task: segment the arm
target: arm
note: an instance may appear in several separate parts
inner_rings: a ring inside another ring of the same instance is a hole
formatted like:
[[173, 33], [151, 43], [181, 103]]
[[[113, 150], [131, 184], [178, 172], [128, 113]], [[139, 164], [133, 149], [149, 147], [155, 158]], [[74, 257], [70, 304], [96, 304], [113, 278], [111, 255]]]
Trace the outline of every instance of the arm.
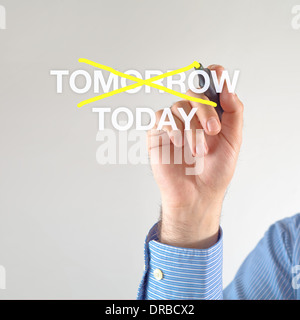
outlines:
[[[292, 217], [281, 220], [271, 226], [257, 245], [245, 260], [239, 269], [233, 281], [222, 291], [222, 233], [218, 242], [208, 250], [176, 248], [157, 242], [157, 228], [156, 224], [150, 231], [145, 246], [145, 258], [146, 268], [139, 290], [138, 299], [240, 299], [260, 300], [299, 299], [300, 295], [300, 289], [298, 272], [300, 240], [300, 213]], [[165, 281], [155, 279], [154, 271], [158, 267], [164, 274]]]
[[[222, 231], [217, 243], [208, 249], [196, 249], [175, 247], [166, 245], [159, 242], [157, 237], [158, 227], [156, 223], [151, 229], [146, 239], [145, 246], [145, 268], [143, 278], [140, 284], [138, 295], [138, 299], [211, 299], [222, 299], [223, 295], [222, 280]], [[162, 278], [156, 276], [157, 269], [161, 272]]]
[[[166, 139], [158, 140], [153, 138], [157, 135], [157, 130], [152, 130], [148, 136], [148, 145], [153, 173], [160, 190], [162, 202], [162, 217], [158, 227], [148, 237], [145, 247], [146, 268], [139, 292], [139, 298], [159, 297], [163, 299], [173, 297], [169, 295], [172, 286], [177, 282], [189, 283], [189, 287], [185, 294], [183, 289], [179, 296], [184, 299], [191, 297], [192, 287], [195, 292], [194, 298], [222, 298], [221, 286], [222, 278], [222, 240], [219, 221], [224, 194], [233, 175], [242, 139], [243, 105], [235, 94], [229, 93], [226, 84], [220, 96], [220, 101], [224, 111], [221, 123], [213, 107], [190, 101], [179, 101], [170, 108], [180, 134], [174, 131], [171, 125], [164, 125], [158, 133]], [[201, 174], [193, 175], [187, 175], [186, 170], [190, 165], [186, 163], [179, 164], [174, 161], [168, 164], [152, 161], [164, 146], [167, 139], [171, 148], [171, 161], [175, 153], [179, 148], [183, 154], [187, 148], [195, 158], [204, 159], [205, 166]], [[186, 140], [177, 139], [184, 136], [184, 121], [180, 108], [188, 115], [193, 107], [197, 109], [196, 115], [192, 118]], [[154, 271], [160, 267], [167, 266], [160, 283], [154, 281], [155, 277]], [[197, 140], [196, 131], [202, 128], [205, 132], [203, 144], [196, 144]], [[223, 68], [219, 66], [212, 66], [220, 80]], [[156, 115], [156, 126], [158, 128], [163, 111], [159, 111]], [[185, 266], [191, 262], [196, 267], [184, 272]], [[206, 99], [206, 97], [189, 91], [188, 94]], [[161, 283], [168, 283], [167, 289], [161, 290]], [[190, 257], [196, 257], [197, 263], [192, 262]], [[182, 258], [176, 260], [177, 254]], [[169, 268], [169, 262], [174, 264]]]
[[253, 299], [257, 300], [282, 299], [297, 299], [297, 291], [293, 282], [293, 266], [298, 265], [299, 261], [296, 256], [299, 251], [300, 214], [286, 218], [275, 223], [270, 227], [254, 249], [245, 260], [239, 269], [234, 279], [224, 291], [224, 299]]

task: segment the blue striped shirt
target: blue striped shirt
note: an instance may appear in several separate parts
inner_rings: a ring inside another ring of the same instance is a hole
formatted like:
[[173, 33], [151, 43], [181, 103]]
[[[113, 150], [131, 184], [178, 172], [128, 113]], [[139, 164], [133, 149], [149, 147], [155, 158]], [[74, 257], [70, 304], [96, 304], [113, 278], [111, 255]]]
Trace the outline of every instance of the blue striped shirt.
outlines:
[[[158, 242], [157, 223], [153, 226], [146, 238], [144, 254], [145, 262], [145, 268], [138, 292], [138, 299], [270, 299], [300, 299], [300, 214], [275, 222], [268, 230], [252, 252], [248, 256], [239, 269], [233, 281], [223, 291], [222, 278], [222, 231], [220, 227], [219, 238], [216, 244], [207, 249], [195, 249], [174, 247]], [[161, 277], [154, 276], [157, 269]]]

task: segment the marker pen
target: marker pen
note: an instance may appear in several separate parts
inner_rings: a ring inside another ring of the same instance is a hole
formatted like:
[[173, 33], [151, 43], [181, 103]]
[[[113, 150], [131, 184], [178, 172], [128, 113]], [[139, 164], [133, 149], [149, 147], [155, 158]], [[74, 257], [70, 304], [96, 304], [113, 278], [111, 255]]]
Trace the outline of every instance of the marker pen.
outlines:
[[[212, 77], [211, 70], [207, 68], [203, 68], [202, 64], [200, 62], [200, 67], [196, 68], [195, 66], [195, 70], [202, 70], [208, 74], [210, 80], [210, 84], [208, 89], [204, 93], [207, 98], [212, 101], [217, 103], [217, 105], [215, 108], [221, 122], [222, 113], [223, 115], [223, 110], [220, 104], [219, 93], [217, 93], [214, 85]], [[203, 88], [205, 84], [205, 82], [204, 77], [200, 74], [198, 74], [199, 84], [200, 87]]]

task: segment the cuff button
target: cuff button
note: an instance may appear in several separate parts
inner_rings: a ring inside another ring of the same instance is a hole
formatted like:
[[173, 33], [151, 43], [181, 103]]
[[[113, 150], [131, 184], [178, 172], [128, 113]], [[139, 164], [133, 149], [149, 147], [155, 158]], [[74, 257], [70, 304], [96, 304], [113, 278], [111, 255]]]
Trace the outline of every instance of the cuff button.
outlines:
[[163, 272], [159, 269], [155, 269], [153, 273], [154, 276], [156, 280], [160, 280], [163, 279]]

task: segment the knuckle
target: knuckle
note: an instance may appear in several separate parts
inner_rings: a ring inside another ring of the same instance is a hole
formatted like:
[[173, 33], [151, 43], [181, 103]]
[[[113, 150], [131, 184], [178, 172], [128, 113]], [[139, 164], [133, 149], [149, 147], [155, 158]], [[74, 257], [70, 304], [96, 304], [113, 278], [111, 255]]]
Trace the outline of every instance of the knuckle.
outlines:
[[183, 105], [182, 101], [178, 101], [174, 103], [171, 108], [172, 111], [177, 110], [179, 109], [177, 108], [182, 108], [183, 106]]
[[211, 64], [213, 65], [209, 65], [208, 68], [209, 69], [211, 70], [222, 71], [225, 69], [222, 65], [216, 64]]
[[186, 92], [186, 95], [190, 96], [194, 96], [195, 94], [191, 89], [187, 89], [189, 90]]

